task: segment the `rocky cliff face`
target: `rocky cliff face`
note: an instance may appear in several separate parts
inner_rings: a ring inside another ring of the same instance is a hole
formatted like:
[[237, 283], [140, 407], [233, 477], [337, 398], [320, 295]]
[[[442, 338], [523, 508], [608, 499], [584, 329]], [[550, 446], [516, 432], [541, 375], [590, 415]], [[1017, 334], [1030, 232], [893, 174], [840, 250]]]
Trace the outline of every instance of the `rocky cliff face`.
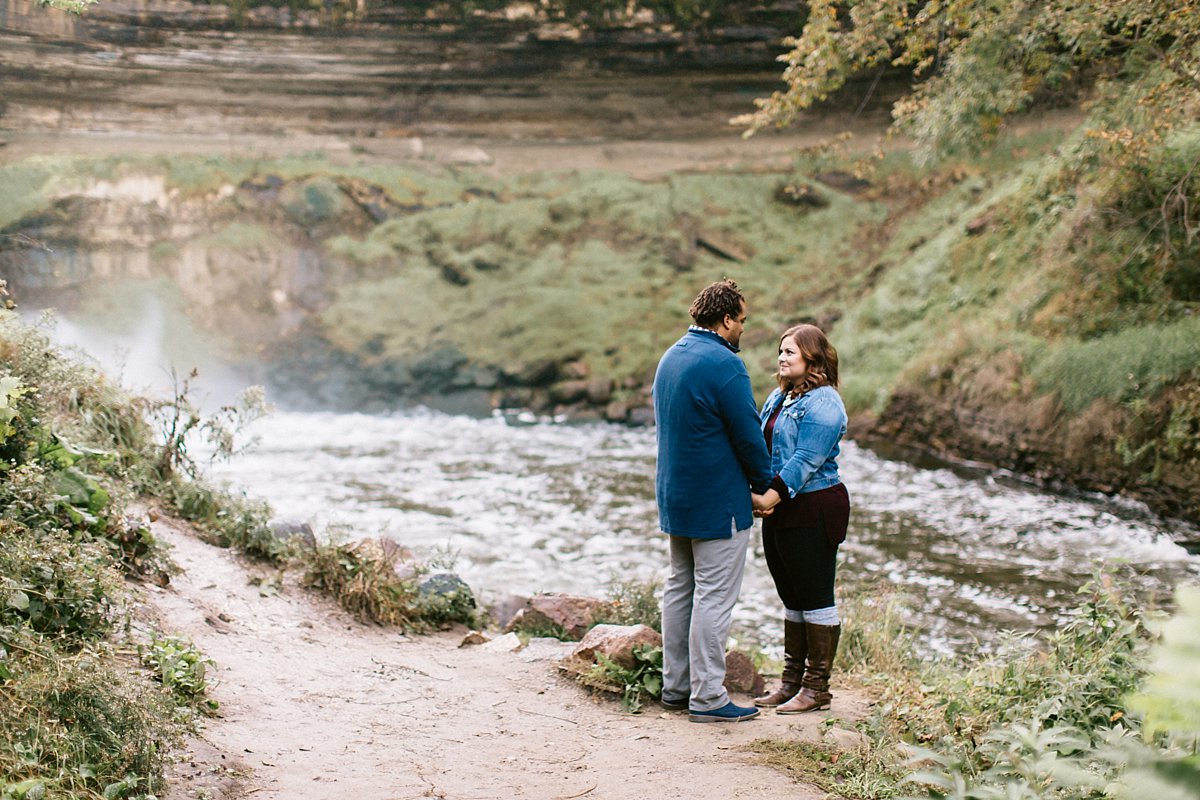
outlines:
[[[100, 287], [115, 287], [130, 282], [164, 282], [175, 289], [190, 319], [201, 329], [219, 333], [234, 354], [247, 359], [256, 349], [294, 331], [308, 314], [319, 308], [326, 285], [338, 267], [322, 260], [304, 228], [283, 218], [275, 202], [278, 187], [244, 184], [239, 187], [225, 185], [205, 195], [189, 196], [167, 189], [162, 175], [132, 175], [60, 192], [46, 210], [29, 215], [5, 229], [17, 241], [0, 250], [0, 270], [21, 302], [32, 307], [52, 305], [69, 312]], [[352, 218], [338, 221], [352, 230]]]
[[588, 32], [526, 20], [481, 20], [466, 26], [435, 19], [371, 19], [351, 27], [326, 28], [316, 16], [294, 18], [286, 9], [254, 11], [234, 30], [226, 6], [154, 1], [102, 3], [80, 17], [37, 8], [24, 0], [0, 0], [0, 128], [71, 132], [146, 131], [203, 135], [316, 133], [358, 137], [465, 136], [560, 138], [687, 136], [726, 130], [728, 118], [750, 110], [752, 98], [771, 92], [779, 80], [774, 57], [787, 27], [782, 21], [696, 36], [646, 28]]

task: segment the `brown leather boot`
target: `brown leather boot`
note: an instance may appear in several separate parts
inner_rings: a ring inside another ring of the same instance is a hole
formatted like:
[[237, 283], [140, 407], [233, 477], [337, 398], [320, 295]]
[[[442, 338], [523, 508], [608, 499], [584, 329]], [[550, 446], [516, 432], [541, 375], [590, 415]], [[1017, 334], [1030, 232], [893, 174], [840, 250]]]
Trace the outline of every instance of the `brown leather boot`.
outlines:
[[790, 701], [777, 707], [776, 714], [794, 714], [826, 709], [830, 707], [832, 696], [829, 691], [830, 675], [840, 636], [841, 626], [825, 626], [805, 623], [808, 653], [801, 689]]
[[805, 662], [807, 655], [806, 630], [803, 622], [795, 622], [784, 619], [784, 665], [781, 678], [781, 685], [775, 691], [754, 699], [754, 704], [759, 707], [773, 708], [790, 700], [800, 691]]

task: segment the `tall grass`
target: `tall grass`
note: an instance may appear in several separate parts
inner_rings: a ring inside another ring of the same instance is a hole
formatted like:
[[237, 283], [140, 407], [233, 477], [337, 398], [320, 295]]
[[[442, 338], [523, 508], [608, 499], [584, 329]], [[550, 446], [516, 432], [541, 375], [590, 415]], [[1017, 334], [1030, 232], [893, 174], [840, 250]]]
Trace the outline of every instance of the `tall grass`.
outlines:
[[1052, 348], [1031, 368], [1032, 375], [1042, 391], [1056, 393], [1070, 412], [1079, 412], [1098, 399], [1117, 404], [1156, 394], [1166, 385], [1182, 377], [1199, 374], [1200, 364], [1200, 319], [1188, 317], [1173, 322], [1147, 325], [1084, 341], [1063, 341]]

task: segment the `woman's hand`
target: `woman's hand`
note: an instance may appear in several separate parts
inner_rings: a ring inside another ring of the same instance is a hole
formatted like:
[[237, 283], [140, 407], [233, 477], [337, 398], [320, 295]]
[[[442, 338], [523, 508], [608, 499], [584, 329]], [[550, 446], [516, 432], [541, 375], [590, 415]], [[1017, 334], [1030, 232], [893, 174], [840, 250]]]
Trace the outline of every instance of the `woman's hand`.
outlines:
[[773, 513], [774, 506], [780, 502], [781, 498], [778, 492], [773, 489], [769, 489], [763, 495], [752, 493], [752, 502], [754, 510], [754, 516], [759, 517], [765, 517]]

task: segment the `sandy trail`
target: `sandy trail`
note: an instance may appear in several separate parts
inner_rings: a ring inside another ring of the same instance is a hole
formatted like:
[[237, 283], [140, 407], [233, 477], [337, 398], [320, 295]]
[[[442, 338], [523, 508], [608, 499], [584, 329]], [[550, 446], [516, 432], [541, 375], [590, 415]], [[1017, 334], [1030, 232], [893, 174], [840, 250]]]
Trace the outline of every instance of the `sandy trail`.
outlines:
[[[458, 647], [465, 630], [409, 637], [396, 630], [361, 625], [324, 598], [287, 584], [275, 592], [275, 571], [244, 562], [232, 552], [205, 544], [182, 526], [162, 518], [154, 524], [154, 534], [173, 546], [173, 557], [184, 570], [166, 589], [149, 588], [145, 602], [163, 632], [188, 637], [216, 663], [213, 697], [220, 702], [219, 716], [208, 721], [172, 773], [165, 798], [353, 798], [360, 800], [523, 798], [542, 800], [577, 798], [822, 798], [825, 792], [797, 784], [780, 771], [756, 764], [739, 746], [760, 737], [817, 739], [824, 714], [783, 717], [768, 713], [746, 723], [696, 725], [681, 714], [652, 709], [638, 715], [623, 714], [614, 699], [595, 696], [557, 672], [553, 662], [482, 646]], [[857, 718], [866, 711], [863, 700], [841, 692], [833, 710], [843, 720]]]

